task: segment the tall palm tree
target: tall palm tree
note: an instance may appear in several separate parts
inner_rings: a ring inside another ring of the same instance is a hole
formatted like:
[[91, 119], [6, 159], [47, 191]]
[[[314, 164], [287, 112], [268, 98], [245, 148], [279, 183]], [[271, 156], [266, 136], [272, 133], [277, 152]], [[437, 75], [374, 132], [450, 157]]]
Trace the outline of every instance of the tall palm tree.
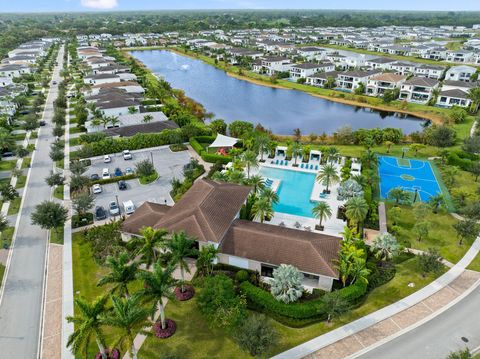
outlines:
[[297, 163], [298, 157], [301, 152], [302, 148], [302, 145], [299, 143], [301, 142], [294, 141], [291, 146], [292, 156], [294, 160], [294, 164], [296, 167]]
[[441, 207], [445, 205], [445, 200], [443, 195], [439, 193], [438, 193], [434, 196], [430, 197], [429, 201], [428, 202], [432, 208], [433, 212], [436, 214]]
[[271, 188], [264, 188], [260, 194], [260, 198], [266, 199], [272, 204], [277, 204], [279, 201], [279, 197], [277, 193]]
[[398, 204], [402, 201], [406, 200], [409, 196], [408, 192], [407, 192], [400, 187], [395, 187], [397, 188], [392, 188], [388, 193], [388, 198], [391, 199], [395, 200], [395, 203]]
[[332, 146], [333, 147], [328, 147], [325, 151], [326, 156], [327, 154], [327, 161], [330, 162], [334, 162], [338, 160], [339, 156], [340, 156], [339, 151], [337, 148]]
[[247, 169], [247, 177], [249, 180], [250, 176], [250, 171], [252, 167], [256, 167], [258, 166], [258, 162], [256, 153], [252, 151], [249, 150], [244, 152], [241, 159], [244, 165], [246, 165]]
[[361, 257], [353, 257], [353, 259], [351, 263], [351, 269], [350, 274], [352, 277], [351, 282], [352, 284], [359, 280], [365, 283], [369, 283], [367, 278], [370, 273], [370, 271], [366, 266], [366, 259]]
[[367, 201], [362, 197], [352, 197], [347, 201], [345, 205], [346, 209], [345, 213], [348, 219], [355, 224], [358, 230], [359, 225], [364, 221], [368, 213], [369, 207]]
[[363, 153], [362, 158], [362, 163], [364, 163], [366, 167], [371, 168], [376, 166], [378, 162], [378, 158], [376, 154], [372, 151], [369, 149]]
[[264, 178], [258, 175], [254, 175], [249, 179], [248, 184], [254, 187], [254, 193], [258, 193], [264, 190], [265, 187]]
[[161, 324], [162, 329], [166, 328], [164, 304], [164, 299], [174, 299], [173, 290], [175, 286], [175, 281], [172, 275], [175, 267], [169, 266], [164, 270], [159, 262], [157, 262], [153, 265], [153, 269], [151, 272], [147, 271], [138, 273], [137, 278], [144, 281], [145, 287], [142, 291], [143, 296], [152, 303], [154, 309], [157, 305], [160, 312]]
[[255, 202], [252, 207], [252, 212], [254, 215], [254, 219], [259, 220], [262, 224], [266, 218], [270, 218], [272, 217], [274, 213], [273, 211], [272, 204], [268, 199], [264, 198], [260, 198], [255, 201]]
[[245, 175], [243, 171], [234, 170], [234, 171], [229, 172], [228, 178], [231, 183], [243, 184], [245, 181]]
[[317, 181], [326, 187], [326, 192], [329, 193], [329, 186], [339, 182], [340, 178], [334, 165], [332, 164], [326, 164], [321, 167], [321, 168], [316, 178]]
[[11, 148], [15, 145], [15, 141], [13, 137], [9, 131], [5, 128], [0, 128], [0, 148], [4, 150], [7, 150]]
[[87, 358], [89, 346], [92, 340], [95, 340], [103, 359], [107, 359], [107, 356], [104, 344], [104, 340], [102, 315], [104, 315], [106, 311], [107, 296], [102, 296], [89, 303], [84, 299], [79, 297], [74, 300], [77, 310], [75, 316], [69, 316], [66, 318], [69, 323], [73, 323], [75, 326], [74, 332], [69, 337], [67, 343], [67, 347], [71, 348], [72, 352], [77, 355], [81, 354]]
[[472, 88], [468, 93], [467, 97], [472, 100], [471, 111], [473, 113], [477, 111], [479, 107], [480, 103], [480, 88], [476, 87], [477, 88]]
[[332, 213], [331, 207], [330, 207], [328, 203], [324, 201], [319, 201], [321, 202], [317, 202], [317, 203], [312, 210], [312, 214], [316, 217], [315, 218], [319, 219], [319, 223], [318, 228], [322, 230], [322, 221], [327, 219], [331, 217]]
[[108, 316], [105, 316], [103, 320], [105, 324], [118, 329], [119, 333], [115, 347], [122, 347], [126, 344], [129, 348], [129, 353], [133, 359], [137, 359], [138, 355], [134, 340], [138, 332], [144, 334], [146, 329], [151, 323], [148, 318], [152, 311], [149, 309], [142, 306], [140, 301], [141, 299], [140, 295], [136, 294], [128, 298], [124, 298], [113, 296], [111, 297], [112, 303], [112, 309]]
[[188, 238], [184, 231], [177, 233], [173, 233], [171, 240], [169, 241], [167, 245], [173, 256], [171, 261], [172, 265], [180, 267], [182, 281], [181, 286], [181, 292], [185, 292], [184, 285], [184, 276], [185, 272], [190, 273], [190, 269], [188, 264], [185, 259], [195, 255], [199, 252], [193, 247], [195, 241]]
[[145, 264], [148, 270], [151, 266], [151, 265], [157, 261], [157, 251], [164, 246], [166, 242], [166, 237], [167, 231], [162, 229], [155, 229], [151, 227], [143, 227], [140, 232], [142, 237], [133, 237], [128, 245], [134, 248], [134, 256], [141, 256], [141, 262]]
[[113, 285], [110, 291], [113, 295], [117, 291], [119, 295], [123, 295], [128, 298], [129, 297], [128, 284], [134, 280], [140, 263], [133, 261], [129, 264], [130, 258], [128, 254], [124, 252], [117, 257], [112, 256], [108, 256], [106, 262], [107, 266], [110, 268], [110, 272], [105, 275], [98, 281], [97, 286], [102, 286], [108, 284], [113, 284]]
[[263, 162], [264, 160], [263, 158], [265, 150], [269, 148], [270, 138], [267, 134], [263, 133], [259, 133], [254, 139], [255, 143], [255, 147], [257, 148], [260, 153], [260, 161]]

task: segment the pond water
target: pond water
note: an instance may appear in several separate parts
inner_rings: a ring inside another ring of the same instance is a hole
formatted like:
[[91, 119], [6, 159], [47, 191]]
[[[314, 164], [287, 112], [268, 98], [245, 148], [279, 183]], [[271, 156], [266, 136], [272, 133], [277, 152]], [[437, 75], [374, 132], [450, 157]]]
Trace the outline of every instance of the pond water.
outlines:
[[175, 88], [184, 90], [186, 95], [201, 103], [207, 111], [215, 114], [215, 118], [223, 118], [227, 123], [237, 120], [245, 120], [255, 124], [259, 123], [274, 133], [287, 135], [291, 134], [295, 128], [300, 128], [303, 134], [315, 133], [320, 134], [324, 133], [331, 134], [340, 127], [348, 125], [354, 129], [363, 128], [383, 128], [390, 127], [402, 129], [405, 134], [422, 130], [423, 120], [401, 114], [382, 112], [343, 104], [312, 96], [300, 91], [272, 88], [255, 84], [228, 76], [225, 72], [205, 63], [200, 60], [194, 59], [164, 50], [152, 50], [148, 51], [131, 51], [133, 56], [144, 63], [154, 73], [161, 76]]

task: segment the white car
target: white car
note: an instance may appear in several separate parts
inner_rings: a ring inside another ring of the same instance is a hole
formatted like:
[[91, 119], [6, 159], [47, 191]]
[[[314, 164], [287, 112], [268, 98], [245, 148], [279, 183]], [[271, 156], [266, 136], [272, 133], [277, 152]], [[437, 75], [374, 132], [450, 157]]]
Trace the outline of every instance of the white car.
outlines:
[[92, 191], [95, 195], [96, 194], [102, 193], [102, 188], [100, 184], [94, 184], [92, 187]]
[[105, 155], [104, 158], [104, 163], [110, 163], [111, 161], [111, 157], [109, 155]]
[[131, 200], [123, 202], [123, 205], [125, 214], [131, 214], [135, 212], [135, 206]]
[[124, 150], [123, 152], [123, 156], [124, 160], [130, 160], [132, 159], [132, 155], [129, 150]]
[[108, 168], [103, 168], [102, 173], [102, 179], [109, 179], [111, 178], [110, 175]]

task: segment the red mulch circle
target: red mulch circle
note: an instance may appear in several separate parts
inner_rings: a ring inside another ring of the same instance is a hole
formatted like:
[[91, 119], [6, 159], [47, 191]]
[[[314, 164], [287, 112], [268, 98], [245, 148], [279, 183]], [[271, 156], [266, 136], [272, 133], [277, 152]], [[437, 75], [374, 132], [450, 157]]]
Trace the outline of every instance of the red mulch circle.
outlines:
[[[115, 348], [111, 350], [107, 348], [106, 350], [107, 358], [108, 359], [119, 359], [120, 357], [120, 352], [119, 350]], [[98, 352], [95, 357], [95, 359], [102, 359], [102, 356], [100, 352]]]
[[174, 293], [176, 297], [177, 300], [182, 301], [186, 301], [190, 299], [194, 296], [195, 292], [194, 287], [190, 285], [184, 285], [184, 292], [181, 291], [181, 286], [177, 287], [174, 289]]
[[156, 322], [153, 326], [153, 330], [156, 337], [159, 338], [163, 339], [167, 338], [171, 336], [175, 333], [176, 329], [176, 322], [170, 319], [166, 319], [166, 328], [162, 329], [160, 320]]

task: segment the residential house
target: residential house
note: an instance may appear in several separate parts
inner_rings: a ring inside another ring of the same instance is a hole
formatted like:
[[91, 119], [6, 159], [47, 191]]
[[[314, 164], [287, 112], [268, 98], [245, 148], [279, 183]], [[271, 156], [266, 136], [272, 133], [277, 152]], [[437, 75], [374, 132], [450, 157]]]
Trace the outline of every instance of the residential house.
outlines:
[[468, 94], [470, 90], [478, 86], [478, 83], [459, 81], [453, 81], [445, 80], [442, 86], [442, 90], [438, 96], [436, 105], [441, 107], [445, 107], [449, 108], [453, 106], [468, 107], [471, 105], [472, 101], [468, 98]]
[[253, 71], [266, 74], [270, 76], [280, 72], [288, 72], [293, 64], [291, 62], [289, 58], [283, 57], [267, 57], [262, 59], [261, 58], [259, 62], [255, 62], [253, 66]]
[[473, 51], [465, 50], [457, 50], [455, 51], [448, 51], [446, 60], [450, 62], [467, 63], [474, 63], [475, 59], [474, 57], [475, 55]]
[[323, 60], [326, 54], [326, 50], [323, 49], [318, 47], [300, 47], [302, 48], [297, 48], [296, 53], [297, 51], [297, 55], [307, 59], [307, 61], [318, 60]]
[[397, 74], [402, 75], [407, 75], [414, 74], [417, 65], [413, 63], [396, 61], [398, 62], [391, 63], [389, 68]]
[[448, 69], [445, 75], [445, 80], [456, 81], [462, 81], [469, 82], [471, 77], [477, 70], [475, 67], [463, 65], [459, 65], [461, 66], [454, 66]]
[[258, 271], [265, 281], [273, 275], [273, 269], [282, 264], [289, 264], [295, 266], [304, 274], [303, 285], [308, 289], [318, 288], [329, 291], [339, 275], [336, 263], [340, 248], [341, 238], [310, 232], [239, 219], [239, 213], [251, 191], [250, 187], [204, 179], [199, 179], [176, 204], [171, 207], [150, 202], [145, 202], [122, 223], [122, 238], [127, 241], [133, 236], [139, 235], [141, 228], [148, 226], [158, 229], [166, 229], [169, 233], [183, 231], [189, 236], [195, 239], [199, 248], [211, 244], [219, 250], [218, 262]]
[[336, 71], [333, 71], [329, 72], [320, 72], [313, 75], [307, 77], [306, 80], [306, 84], [319, 87], [325, 87], [325, 86], [330, 78], [331, 78], [336, 86], [336, 80], [337, 76], [340, 72]]
[[414, 73], [416, 77], [425, 77], [433, 79], [437, 79], [437, 80], [441, 78], [445, 70], [445, 67], [441, 66], [431, 65], [422, 65], [415, 67], [415, 73]]
[[120, 75], [114, 74], [104, 73], [106, 74], [92, 74], [84, 77], [84, 83], [87, 84], [94, 85], [119, 82], [121, 81]]
[[306, 78], [309, 76], [313, 75], [318, 72], [329, 72], [335, 70], [335, 66], [331, 63], [318, 64], [310, 63], [304, 63], [300, 64], [296, 64], [291, 66], [290, 71], [290, 77], [293, 79]]
[[368, 95], [377, 96], [381, 96], [388, 90], [393, 90], [400, 87], [406, 80], [408, 76], [395, 74], [393, 73], [382, 73], [373, 76], [369, 78], [367, 85], [366, 92]]
[[31, 74], [33, 71], [31, 67], [25, 65], [19, 64], [0, 64], [0, 77], [6, 77], [15, 78], [20, 77], [24, 74]]
[[365, 65], [370, 69], [373, 70], [377, 69], [386, 70], [390, 70], [393, 63], [397, 62], [396, 60], [384, 57], [378, 57], [380, 58], [370, 59], [365, 61]]
[[336, 84], [338, 89], [344, 91], [352, 92], [359, 87], [361, 83], [366, 86], [370, 78], [375, 75], [381, 72], [380, 70], [376, 70], [364, 71], [355, 70], [353, 71], [349, 71], [341, 72], [337, 75]]
[[400, 91], [400, 99], [410, 102], [425, 104], [431, 99], [435, 90], [439, 88], [439, 83], [436, 79], [417, 77], [413, 77], [402, 84]]

